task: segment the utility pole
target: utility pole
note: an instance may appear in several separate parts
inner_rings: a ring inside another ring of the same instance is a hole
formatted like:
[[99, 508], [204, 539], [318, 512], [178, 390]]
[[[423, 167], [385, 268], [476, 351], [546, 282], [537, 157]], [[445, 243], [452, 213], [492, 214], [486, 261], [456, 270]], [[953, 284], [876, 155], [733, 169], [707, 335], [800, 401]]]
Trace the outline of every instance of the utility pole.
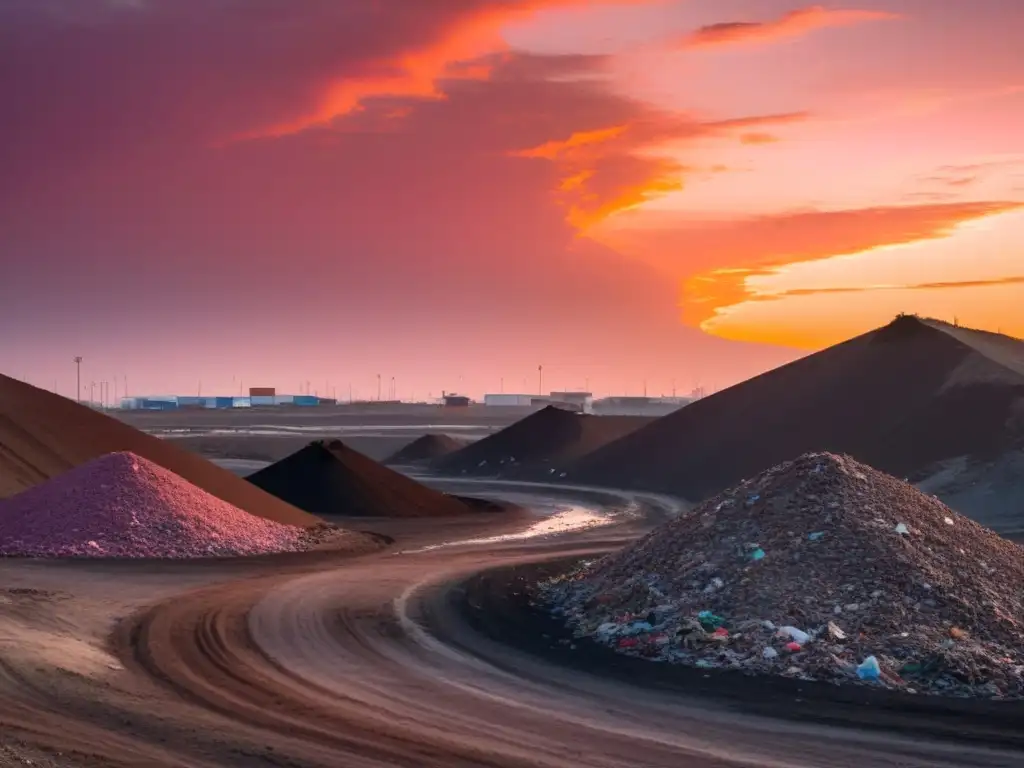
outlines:
[[377, 401], [380, 402], [381, 400], [381, 374], [377, 373], [377, 385], [378, 383], [377, 392]]
[[91, 407], [93, 407], [95, 403], [95, 394], [94, 396], [95, 388], [95, 382], [90, 382], [90, 398], [89, 402]]
[[648, 393], [647, 385], [647, 381], [648, 380], [644, 379], [643, 384], [643, 394], [645, 398], [647, 397]]
[[538, 395], [543, 397], [543, 366], [538, 364]]
[[397, 400], [397, 390], [395, 376], [391, 376], [391, 394], [390, 399], [393, 401]]
[[76, 399], [79, 404], [81, 403], [81, 390], [80, 367], [83, 360], [82, 356], [76, 356], [73, 358], [76, 365]]

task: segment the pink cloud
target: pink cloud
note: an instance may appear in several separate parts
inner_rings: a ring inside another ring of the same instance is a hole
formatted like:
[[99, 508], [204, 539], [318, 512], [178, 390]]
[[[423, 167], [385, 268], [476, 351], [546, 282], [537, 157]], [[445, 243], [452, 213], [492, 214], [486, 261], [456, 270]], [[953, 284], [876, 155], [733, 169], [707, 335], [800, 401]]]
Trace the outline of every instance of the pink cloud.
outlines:
[[738, 44], [753, 44], [775, 42], [783, 39], [799, 37], [817, 30], [832, 27], [843, 27], [873, 21], [899, 19], [901, 15], [883, 11], [844, 9], [829, 9], [819, 5], [794, 10], [772, 21], [758, 22], [725, 22], [702, 27], [687, 37], [683, 44], [690, 48], [704, 48]]

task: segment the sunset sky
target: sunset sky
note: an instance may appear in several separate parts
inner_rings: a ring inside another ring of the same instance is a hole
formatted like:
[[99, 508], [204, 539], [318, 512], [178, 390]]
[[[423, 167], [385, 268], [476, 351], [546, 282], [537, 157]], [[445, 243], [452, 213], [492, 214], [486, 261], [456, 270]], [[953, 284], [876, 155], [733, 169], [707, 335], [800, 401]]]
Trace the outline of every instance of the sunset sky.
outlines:
[[1024, 337], [1024, 3], [1001, 1], [878, 0], [869, 3], [806, 5], [764, 0], [0, 0], [0, 371], [72, 395], [75, 355], [82, 355], [84, 382], [128, 377], [131, 392], [230, 393], [251, 383], [293, 392], [308, 379], [313, 390], [375, 396], [377, 372], [406, 398], [451, 391], [537, 390], [537, 365], [545, 366], [544, 389], [589, 387], [599, 393], [715, 389], [886, 322], [904, 310]]

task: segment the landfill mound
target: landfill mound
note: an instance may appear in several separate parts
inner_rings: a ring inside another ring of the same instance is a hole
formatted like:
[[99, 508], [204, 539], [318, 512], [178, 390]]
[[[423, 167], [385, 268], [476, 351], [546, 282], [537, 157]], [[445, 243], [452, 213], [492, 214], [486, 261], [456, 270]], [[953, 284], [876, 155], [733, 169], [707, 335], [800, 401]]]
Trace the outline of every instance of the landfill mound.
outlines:
[[[923, 480], [940, 461], [969, 456], [974, 463], [987, 463], [1020, 448], [1024, 433], [1024, 342], [1007, 336], [957, 327], [904, 314], [885, 326], [699, 400], [588, 455], [568, 469], [573, 482], [638, 488], [674, 494], [695, 503], [771, 466], [810, 451], [842, 452], [899, 477]], [[1020, 508], [996, 492], [987, 503], [1020, 520]]]
[[432, 462], [431, 467], [440, 473], [451, 474], [502, 475], [561, 474], [564, 468], [576, 460], [650, 423], [651, 418], [628, 416], [600, 416], [578, 413], [552, 406], [547, 406], [498, 432], [468, 445], [460, 450]]
[[906, 483], [844, 456], [815, 452], [780, 465], [708, 501], [686, 515], [666, 523], [631, 546], [542, 586], [542, 594], [576, 632], [630, 653], [678, 663], [833, 682], [862, 682], [914, 692], [961, 696], [1022, 697], [1024, 689], [1024, 550]]
[[302, 449], [246, 478], [249, 482], [291, 504], [312, 514], [357, 517], [443, 517], [463, 515], [473, 511], [455, 498], [434, 490], [373, 460], [335, 440], [313, 441]]
[[167, 441], [154, 437], [74, 401], [5, 376], [0, 375], [0, 498], [12, 496], [106, 454], [128, 451], [164, 467], [207, 492], [254, 515], [282, 524], [317, 527], [322, 521], [264, 492], [230, 472]]
[[276, 523], [248, 513], [200, 489], [174, 473], [130, 452], [119, 452], [97, 458], [15, 496], [0, 501], [0, 556], [41, 557], [173, 558], [241, 556], [304, 550], [312, 543], [309, 529]]
[[387, 458], [384, 463], [391, 465], [406, 465], [432, 461], [455, 452], [468, 445], [469, 441], [458, 439], [445, 434], [430, 433], [421, 436]]

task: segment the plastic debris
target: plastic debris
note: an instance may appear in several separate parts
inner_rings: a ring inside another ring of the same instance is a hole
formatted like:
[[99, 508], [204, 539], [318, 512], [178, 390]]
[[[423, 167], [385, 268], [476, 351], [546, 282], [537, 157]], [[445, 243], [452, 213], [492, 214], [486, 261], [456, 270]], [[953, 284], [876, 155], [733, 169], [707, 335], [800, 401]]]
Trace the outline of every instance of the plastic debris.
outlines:
[[872, 681], [877, 680], [881, 677], [881, 669], [877, 659], [873, 655], [867, 657], [856, 669], [857, 676], [862, 680]]
[[954, 521], [952, 517], [947, 516], [943, 519], [946, 524], [951, 526], [954, 525]]
[[898, 523], [895, 529], [895, 532], [900, 535], [909, 535], [909, 530], [906, 524], [902, 523]]
[[784, 626], [779, 631], [780, 636], [787, 637], [801, 645], [807, 644], [811, 639], [809, 634], [795, 627], [789, 626]]
[[813, 532], [808, 535], [808, 539], [812, 541], [816, 541], [820, 540], [825, 537], [825, 532], [819, 531], [817, 532]]
[[791, 641], [785, 645], [786, 650], [792, 653], [796, 653], [802, 651], [802, 646], [799, 642]]
[[762, 654], [763, 658], [768, 659], [773, 659], [777, 658], [779, 654], [773, 647], [768, 646], [762, 649]]
[[708, 610], [703, 610], [698, 613], [697, 619], [700, 625], [706, 632], [711, 632], [720, 627], [724, 624], [724, 619]]
[[764, 549], [758, 548], [751, 552], [749, 556], [751, 560], [756, 561], [762, 560], [765, 556]]

